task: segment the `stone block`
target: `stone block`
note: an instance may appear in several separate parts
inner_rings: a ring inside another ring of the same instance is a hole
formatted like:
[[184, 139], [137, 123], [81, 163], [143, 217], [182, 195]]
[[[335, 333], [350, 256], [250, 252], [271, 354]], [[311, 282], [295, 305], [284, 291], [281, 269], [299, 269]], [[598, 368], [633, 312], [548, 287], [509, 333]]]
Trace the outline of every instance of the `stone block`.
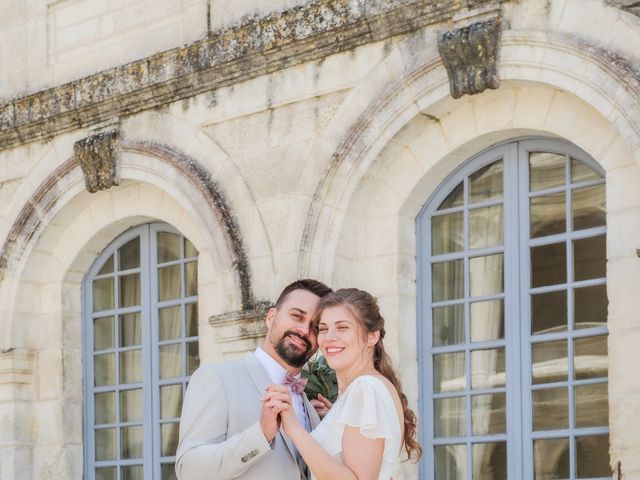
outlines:
[[611, 212], [624, 209], [640, 207], [640, 196], [638, 189], [638, 185], [640, 185], [640, 168], [636, 165], [630, 165], [628, 166], [615, 169], [607, 172], [607, 181], [606, 198], [607, 210]]
[[34, 373], [34, 377], [36, 381], [36, 395], [38, 400], [54, 400], [61, 399], [63, 395], [63, 380], [62, 353], [59, 347], [45, 349], [38, 352], [37, 361], [36, 363], [37, 367]]
[[54, 445], [64, 443], [63, 432], [63, 402], [58, 400], [51, 400], [45, 401], [34, 402], [32, 415], [33, 419], [32, 423], [33, 427], [33, 442], [37, 445]]

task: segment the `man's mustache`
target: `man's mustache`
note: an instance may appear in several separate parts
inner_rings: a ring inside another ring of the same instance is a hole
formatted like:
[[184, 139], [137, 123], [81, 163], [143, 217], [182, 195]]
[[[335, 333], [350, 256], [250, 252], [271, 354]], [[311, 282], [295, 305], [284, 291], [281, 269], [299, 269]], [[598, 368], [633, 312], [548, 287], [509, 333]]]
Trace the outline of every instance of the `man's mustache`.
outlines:
[[292, 331], [285, 333], [285, 336], [294, 336], [298, 338], [304, 342], [307, 346], [307, 350], [308, 349], [312, 348], [310, 341], [308, 339], [297, 333]]

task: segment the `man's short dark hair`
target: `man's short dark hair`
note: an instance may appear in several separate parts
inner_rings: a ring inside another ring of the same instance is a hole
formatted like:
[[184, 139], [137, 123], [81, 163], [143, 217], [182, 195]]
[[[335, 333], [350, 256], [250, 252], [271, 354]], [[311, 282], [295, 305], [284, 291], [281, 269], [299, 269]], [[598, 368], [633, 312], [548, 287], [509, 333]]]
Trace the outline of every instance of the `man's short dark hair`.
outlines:
[[305, 290], [321, 298], [332, 292], [332, 289], [321, 282], [313, 279], [302, 279], [294, 282], [285, 287], [279, 296], [275, 304], [275, 308], [279, 308], [286, 298], [288, 294], [295, 290]]

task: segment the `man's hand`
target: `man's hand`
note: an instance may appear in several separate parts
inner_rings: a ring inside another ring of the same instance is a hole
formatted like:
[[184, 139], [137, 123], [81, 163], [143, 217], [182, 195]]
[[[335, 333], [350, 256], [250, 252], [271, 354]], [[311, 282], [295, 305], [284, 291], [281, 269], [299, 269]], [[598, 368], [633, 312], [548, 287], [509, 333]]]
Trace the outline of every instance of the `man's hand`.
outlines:
[[279, 391], [268, 391], [262, 398], [262, 402], [263, 402], [260, 419], [260, 425], [267, 442], [271, 443], [280, 428], [281, 420], [279, 416], [280, 412], [287, 409], [291, 403], [290, 394]]
[[310, 400], [310, 403], [315, 409], [321, 419], [325, 416], [332, 407], [332, 403], [330, 401], [320, 394], [318, 394], [316, 399]]

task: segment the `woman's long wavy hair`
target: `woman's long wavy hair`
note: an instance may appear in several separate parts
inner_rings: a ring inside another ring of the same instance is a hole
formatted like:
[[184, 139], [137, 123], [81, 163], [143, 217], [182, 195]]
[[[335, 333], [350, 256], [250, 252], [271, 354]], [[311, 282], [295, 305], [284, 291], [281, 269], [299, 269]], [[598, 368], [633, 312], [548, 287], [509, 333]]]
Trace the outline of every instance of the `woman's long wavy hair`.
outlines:
[[370, 293], [354, 288], [340, 289], [321, 298], [315, 318], [316, 327], [323, 311], [329, 307], [342, 306], [348, 308], [360, 324], [365, 334], [380, 331], [379, 339], [373, 348], [373, 358], [374, 368], [391, 382], [397, 391], [401, 401], [404, 419], [404, 434], [403, 443], [409, 460], [417, 461], [422, 453], [422, 449], [416, 438], [417, 419], [415, 414], [408, 406], [408, 401], [403, 391], [400, 381], [393, 368], [389, 357], [384, 347], [383, 340], [385, 335], [384, 320], [380, 313], [376, 299]]

